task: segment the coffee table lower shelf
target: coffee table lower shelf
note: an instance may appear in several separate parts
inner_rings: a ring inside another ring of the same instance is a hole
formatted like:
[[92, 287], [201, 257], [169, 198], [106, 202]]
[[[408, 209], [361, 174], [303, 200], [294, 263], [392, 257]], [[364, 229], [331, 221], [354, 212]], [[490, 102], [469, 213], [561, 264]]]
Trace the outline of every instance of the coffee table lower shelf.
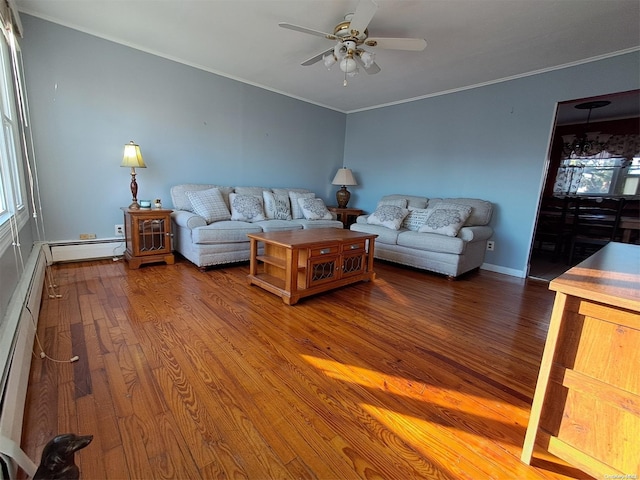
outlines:
[[[362, 281], [369, 281], [375, 278], [373, 267], [373, 252], [375, 235], [336, 229], [310, 231], [306, 230], [287, 232], [271, 232], [249, 235], [251, 248], [248, 282], [280, 297], [286, 305], [294, 305], [302, 298]], [[258, 256], [259, 244], [263, 247], [264, 253]]]

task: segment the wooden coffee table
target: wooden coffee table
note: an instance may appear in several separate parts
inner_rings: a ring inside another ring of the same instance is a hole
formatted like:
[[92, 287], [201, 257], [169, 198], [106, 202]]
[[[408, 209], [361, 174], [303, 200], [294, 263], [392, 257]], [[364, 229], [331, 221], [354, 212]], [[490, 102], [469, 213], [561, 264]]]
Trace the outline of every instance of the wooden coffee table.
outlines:
[[286, 304], [293, 305], [301, 298], [361, 281], [368, 281], [374, 279], [373, 263], [374, 245], [377, 235], [332, 228], [297, 230], [248, 234], [250, 241], [250, 272], [248, 276], [249, 283], [260, 287], [281, 297]]

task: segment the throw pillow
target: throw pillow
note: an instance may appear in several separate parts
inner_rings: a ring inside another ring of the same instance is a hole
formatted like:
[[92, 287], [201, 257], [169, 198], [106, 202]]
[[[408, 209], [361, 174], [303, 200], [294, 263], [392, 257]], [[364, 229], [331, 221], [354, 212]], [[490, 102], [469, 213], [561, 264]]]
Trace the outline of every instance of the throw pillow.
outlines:
[[297, 200], [300, 198], [315, 198], [315, 193], [311, 192], [303, 193], [293, 191], [289, 191], [289, 195], [291, 202], [291, 211], [293, 219], [300, 219], [304, 218], [304, 215]]
[[470, 215], [473, 207], [465, 205], [453, 204], [441, 202], [430, 208], [431, 212], [428, 217], [424, 225], [419, 228], [418, 232], [436, 233], [445, 235], [455, 237]]
[[231, 220], [235, 220], [251, 222], [265, 220], [263, 205], [263, 198], [255, 195], [244, 195], [233, 193], [230, 194], [231, 216]]
[[288, 194], [283, 194], [279, 192], [275, 192], [263, 191], [263, 196], [265, 213], [267, 218], [270, 219], [291, 220], [292, 218], [290, 208], [290, 202]]
[[229, 220], [231, 216], [221, 192], [218, 188], [211, 188], [211, 189], [196, 191], [187, 191], [186, 195], [191, 203], [192, 211], [198, 215], [204, 218], [207, 224], [217, 221], [225, 220]]
[[303, 213], [305, 218], [309, 220], [319, 220], [323, 219], [328, 220], [332, 220], [333, 218], [332, 214], [328, 210], [324, 202], [321, 198], [299, 198], [298, 201], [300, 207]]
[[427, 209], [419, 209], [410, 209], [408, 214], [403, 221], [401, 226], [408, 229], [412, 231], [418, 231], [421, 226], [424, 225], [427, 219], [431, 213], [431, 211]]
[[380, 205], [367, 219], [368, 224], [378, 225], [395, 230], [398, 230], [404, 218], [408, 215], [409, 211], [405, 208], [393, 205]]

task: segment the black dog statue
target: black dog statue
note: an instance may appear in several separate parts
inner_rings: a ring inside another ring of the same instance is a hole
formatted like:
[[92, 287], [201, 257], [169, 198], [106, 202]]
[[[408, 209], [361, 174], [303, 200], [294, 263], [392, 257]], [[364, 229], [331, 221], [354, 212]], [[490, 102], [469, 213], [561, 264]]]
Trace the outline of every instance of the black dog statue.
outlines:
[[81, 436], [69, 433], [56, 436], [52, 440], [48, 442], [43, 451], [40, 464], [32, 480], [79, 480], [80, 476], [80, 472], [78, 467], [75, 463], [75, 452], [87, 446], [93, 439], [92, 435]]

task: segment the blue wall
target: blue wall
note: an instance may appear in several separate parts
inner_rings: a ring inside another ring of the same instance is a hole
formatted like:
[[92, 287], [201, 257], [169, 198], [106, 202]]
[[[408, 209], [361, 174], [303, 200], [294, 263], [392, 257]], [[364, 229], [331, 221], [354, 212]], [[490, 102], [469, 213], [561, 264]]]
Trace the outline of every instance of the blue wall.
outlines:
[[119, 167], [124, 143], [133, 140], [140, 144], [148, 169], [138, 170], [139, 198], [161, 198], [169, 205], [169, 187], [181, 182], [214, 183], [228, 185], [296, 186], [310, 188], [331, 204], [336, 187], [329, 185], [337, 168], [344, 164], [353, 169], [360, 184], [352, 189], [351, 205], [371, 212], [380, 196], [391, 193], [409, 193], [430, 196], [466, 196], [486, 199], [496, 203], [494, 219], [496, 250], [487, 254], [489, 269], [524, 276], [557, 102], [640, 88], [638, 52], [573, 67], [417, 101], [346, 115], [186, 66], [38, 19], [24, 14], [25, 37], [22, 43], [48, 241], [74, 239], [81, 233], [95, 233], [100, 237], [113, 237], [113, 224], [122, 223], [119, 207], [130, 203], [128, 170]]
[[381, 194], [404, 193], [434, 197], [453, 196], [482, 198], [493, 202], [496, 207], [492, 223], [495, 233], [496, 250], [487, 254], [485, 262], [494, 270], [517, 275], [525, 275], [540, 193], [544, 179], [550, 137], [553, 129], [557, 102], [640, 88], [640, 56], [637, 52], [587, 64], [389, 107], [348, 114], [345, 149], [345, 164], [359, 174], [361, 185], [352, 189], [356, 206], [368, 210], [374, 209]]
[[122, 223], [121, 207], [131, 203], [129, 169], [120, 167], [124, 144], [132, 140], [139, 144], [148, 168], [137, 170], [138, 199], [162, 198], [165, 205], [171, 206], [169, 190], [172, 185], [185, 182], [227, 185], [307, 187], [329, 202], [333, 197], [335, 189], [330, 183], [337, 169], [342, 166], [346, 115], [209, 73], [32, 17], [23, 15], [25, 34], [22, 45], [47, 236], [49, 241], [78, 239], [80, 233], [96, 233], [99, 238], [114, 237], [114, 224]]

